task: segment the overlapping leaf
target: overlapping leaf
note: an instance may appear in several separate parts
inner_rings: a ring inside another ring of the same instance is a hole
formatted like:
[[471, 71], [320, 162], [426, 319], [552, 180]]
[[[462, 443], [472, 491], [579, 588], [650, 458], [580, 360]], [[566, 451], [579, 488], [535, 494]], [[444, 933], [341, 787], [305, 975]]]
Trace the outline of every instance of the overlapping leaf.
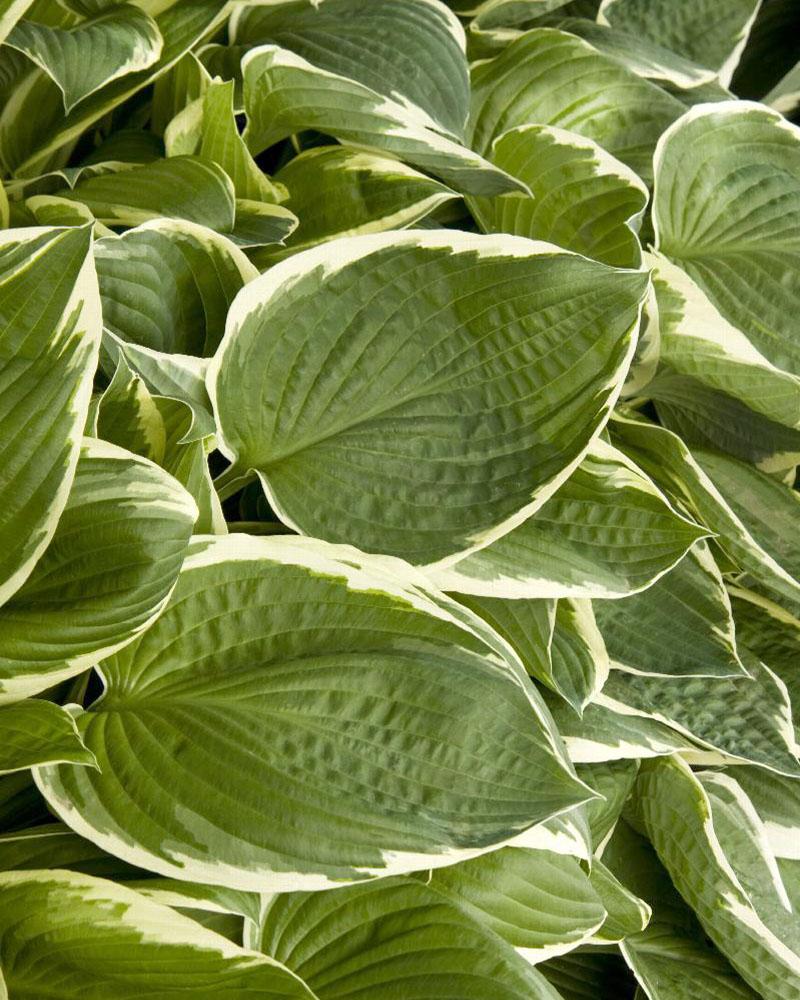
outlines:
[[[196, 545], [167, 609], [142, 637], [100, 667], [106, 688], [102, 698], [76, 722], [103, 771], [87, 783], [74, 767], [39, 769], [38, 778], [51, 806], [70, 826], [124, 859], [167, 875], [251, 890], [314, 888], [427, 865], [437, 866], [483, 851], [592, 796], [570, 773], [548, 716], [517, 663], [477, 618], [419, 590], [416, 581], [351, 551], [295, 539], [258, 539], [234, 535]], [[466, 725], [469, 715], [484, 717], [491, 703], [496, 752], [485, 752], [490, 730]], [[157, 778], [175, 764], [178, 768], [166, 789]], [[125, 770], [126, 805], [119, 797], [120, 766]], [[227, 673], [221, 678], [215, 664], [224, 653]], [[428, 710], [432, 683], [442, 693]], [[209, 783], [227, 796], [203, 794]]]

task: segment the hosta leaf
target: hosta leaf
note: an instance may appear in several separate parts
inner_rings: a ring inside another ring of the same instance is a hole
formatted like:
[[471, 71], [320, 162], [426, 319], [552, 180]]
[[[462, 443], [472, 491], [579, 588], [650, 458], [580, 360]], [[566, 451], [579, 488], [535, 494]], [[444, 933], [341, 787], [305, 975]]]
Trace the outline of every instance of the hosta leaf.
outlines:
[[151, 901], [131, 889], [106, 880], [72, 872], [39, 870], [0, 873], [0, 946], [3, 956], [2, 974], [10, 998], [44, 995], [59, 1000], [90, 996], [99, 1000], [119, 1000], [120, 996], [145, 994], [155, 1000], [169, 1000], [184, 991], [229, 1000], [258, 1000], [298, 998], [312, 1000], [312, 995], [289, 970], [265, 957], [240, 948], [171, 909]]
[[643, 932], [626, 937], [620, 944], [621, 951], [650, 1000], [695, 1000], [699, 997], [709, 1000], [757, 1000], [757, 996], [737, 975], [725, 959], [709, 942], [690, 910], [682, 901], [649, 844], [624, 822], [619, 825], [603, 856], [615, 871], [626, 879], [631, 888], [651, 904], [652, 912], [649, 924]]
[[8, 34], [19, 20], [24, 17], [27, 10], [31, 5], [34, 0], [0, 0], [0, 42], [4, 42]]
[[552, 677], [555, 689], [580, 714], [602, 688], [607, 678], [609, 669], [609, 657], [601, 634], [596, 625], [591, 600], [564, 598], [558, 601], [551, 649]]
[[536, 597], [621, 597], [643, 590], [672, 568], [705, 531], [675, 512], [649, 478], [621, 452], [597, 438], [579, 465], [557, 492], [530, 518], [490, 544], [447, 568], [431, 572], [432, 579], [443, 589], [460, 593], [495, 595], [511, 598]]
[[590, 601], [566, 599], [557, 602], [549, 600], [509, 600], [487, 597], [462, 597], [461, 601], [487, 621], [513, 647], [529, 674], [563, 697], [576, 711], [581, 712], [585, 705], [602, 686], [608, 671], [608, 660], [602, 639], [596, 627]]
[[493, 163], [525, 182], [532, 194], [496, 199], [470, 199], [470, 206], [484, 231], [509, 233], [548, 241], [614, 266], [637, 267], [641, 264], [641, 250], [636, 233], [648, 200], [647, 188], [633, 172], [591, 140], [572, 132], [546, 125], [524, 125], [504, 133], [493, 142], [490, 158]]
[[344, 146], [324, 146], [306, 150], [292, 160], [277, 173], [276, 180], [290, 191], [285, 206], [296, 214], [300, 221], [297, 230], [288, 237], [285, 249], [273, 249], [253, 259], [260, 263], [272, 262], [290, 254], [337, 237], [381, 232], [406, 228], [428, 215], [436, 208], [459, 196], [437, 181], [396, 160], [373, 153]]
[[670, 370], [648, 386], [648, 394], [657, 401], [658, 413], [689, 442], [715, 446], [741, 458], [758, 463], [764, 468], [781, 469], [800, 461], [800, 379], [775, 367], [737, 330], [726, 321], [687, 274], [662, 257], [650, 257], [647, 262], [655, 264], [654, 284], [658, 299], [661, 328], [661, 359]]
[[202, 96], [210, 81], [210, 77], [203, 64], [194, 52], [188, 51], [169, 70], [159, 76], [154, 85], [151, 112], [151, 128], [159, 135], [163, 135], [170, 122], [188, 105]]
[[684, 49], [677, 53], [640, 32], [632, 33], [584, 18], [569, 17], [564, 19], [559, 26], [563, 30], [582, 37], [600, 51], [624, 64], [639, 75], [672, 89], [676, 96], [681, 99], [694, 97], [693, 91], [705, 93], [713, 83], [719, 92], [714, 99], [724, 99], [725, 90], [715, 83], [717, 75], [713, 69], [706, 68], [687, 58]]
[[191, 355], [167, 353], [124, 341], [106, 328], [103, 335], [103, 347], [110, 360], [109, 369], [115, 370], [121, 358], [143, 381], [150, 392], [178, 400], [188, 405], [192, 413], [193, 421], [182, 442], [207, 438], [215, 433], [215, 426], [212, 409], [205, 382], [209, 360]]
[[[576, 5], [568, 0], [485, 0], [477, 5], [468, 27], [468, 43], [471, 60], [491, 56], [515, 40], [527, 29], [535, 26], [549, 15], [560, 18], [565, 14], [564, 7], [571, 9]], [[587, 16], [595, 16], [590, 11], [586, 11]]]
[[800, 783], [793, 779], [759, 769], [745, 766], [738, 766], [729, 770], [730, 774], [742, 788], [752, 803], [761, 820], [772, 853], [778, 858], [800, 860]]
[[423, 880], [435, 893], [452, 902], [485, 928], [497, 934], [532, 965], [572, 950], [599, 929], [608, 917], [600, 898], [576, 859], [542, 851], [507, 847], [475, 859], [437, 870]]
[[656, 411], [663, 425], [674, 431], [690, 446], [724, 452], [774, 474], [784, 474], [800, 462], [800, 430], [777, 423], [750, 408], [735, 397], [711, 388], [692, 377], [674, 374], [665, 367], [660, 374], [647, 385], [646, 392], [654, 402]]
[[734, 677], [744, 672], [736, 651], [734, 623], [727, 594], [719, 571], [706, 545], [699, 542], [676, 566], [645, 591], [622, 600], [593, 602], [595, 617], [613, 665], [632, 673], [669, 677], [681, 676]]
[[94, 234], [97, 237], [113, 235], [112, 231], [102, 224], [97, 222], [89, 209], [84, 205], [59, 196], [47, 195], [36, 195], [25, 200], [24, 207], [32, 214], [32, 222], [42, 226], [64, 227], [69, 226], [83, 226], [88, 223], [92, 225]]
[[646, 180], [651, 174], [651, 158], [659, 135], [683, 112], [683, 105], [667, 93], [573, 35], [550, 28], [530, 30], [491, 61], [480, 63], [473, 69], [473, 95], [469, 134], [475, 149], [488, 156], [494, 140], [509, 130], [527, 124], [550, 125], [580, 134], [594, 141]]
[[233, 81], [211, 83], [206, 90], [203, 99], [202, 128], [202, 138], [199, 151], [202, 158], [216, 162], [232, 180], [237, 198], [254, 201], [273, 202], [282, 201], [285, 195], [255, 163], [237, 128], [233, 106], [234, 86]]
[[800, 601], [800, 585], [756, 539], [688, 450], [679, 437], [664, 428], [625, 416], [621, 416], [612, 423], [612, 439], [664, 489], [718, 536], [714, 541], [740, 569], [749, 573], [789, 601]]
[[461, 908], [422, 882], [408, 877], [381, 880], [371, 885], [349, 887], [333, 893], [290, 893], [273, 896], [266, 904], [257, 947], [297, 973], [319, 1000], [349, 1000], [366, 996], [390, 996], [403, 1000], [447, 1000], [454, 996], [478, 1000], [561, 1000], [544, 977], [491, 931], [470, 918]]
[[800, 745], [800, 718], [795, 708], [800, 704], [800, 672], [796, 669], [800, 651], [800, 621], [782, 607], [759, 594], [739, 588], [730, 588], [736, 626], [738, 648], [745, 648], [770, 668], [786, 686], [791, 703], [795, 707], [794, 720], [796, 739]]
[[236, 220], [229, 237], [236, 245], [246, 249], [254, 249], [276, 244], [281, 245], [298, 225], [298, 218], [284, 206], [267, 202], [259, 202], [242, 199], [236, 199]]
[[615, 705], [601, 693], [584, 710], [582, 716], [578, 717], [572, 708], [552, 697], [546, 699], [559, 731], [567, 747], [570, 758], [576, 764], [591, 764], [629, 760], [672, 754], [677, 751], [696, 752], [697, 744], [652, 716], [631, 714], [624, 706]]
[[0, 418], [4, 422], [0, 455], [0, 505], [4, 514], [0, 526], [0, 606], [23, 584], [52, 537], [59, 516], [66, 503], [77, 460], [98, 354], [101, 320], [97, 283], [91, 252], [90, 228], [8, 230], [0, 234]]
[[176, 156], [126, 170], [102, 174], [79, 181], [72, 190], [63, 192], [61, 196], [84, 203], [99, 220], [110, 225], [134, 226], [161, 217], [181, 219], [224, 232], [233, 230], [235, 214], [235, 198], [232, 182], [224, 170], [211, 161], [192, 156]]
[[591, 856], [591, 836], [586, 813], [587, 802], [582, 804], [533, 827], [511, 841], [512, 845], [536, 850], [540, 850], [588, 861]]
[[22, 770], [41, 764], [54, 763], [70, 763], [76, 765], [95, 765], [95, 757], [84, 746], [69, 711], [48, 701], [33, 699], [27, 699], [16, 704], [0, 707], [0, 774]]
[[718, 73], [722, 83], [727, 86], [730, 81], [760, 5], [760, 0], [727, 0], [723, 5], [710, 0], [603, 0], [598, 17], [599, 21], [638, 37], [658, 43]]
[[35, 69], [15, 95], [0, 111], [0, 162], [9, 173], [32, 177], [46, 168], [53, 153], [79, 136], [87, 127], [170, 68], [181, 56], [222, 22], [229, 12], [227, 4], [218, 0], [180, 0], [170, 5], [154, 18], [163, 41], [161, 54], [157, 62], [147, 69], [128, 74], [112, 82], [87, 98], [65, 116], [62, 95], [56, 84], [42, 71]]
[[107, 878], [135, 889], [146, 897], [170, 906], [188, 908], [198, 911], [233, 914], [258, 922], [260, 911], [260, 898], [256, 895], [217, 886], [209, 886], [158, 877], [107, 854], [90, 841], [77, 835], [62, 823], [50, 823], [0, 836], [0, 870], [33, 870], [47, 867], [69, 870], [100, 878]]
[[65, 110], [67, 114], [80, 102], [117, 78], [148, 69], [157, 62], [162, 51], [163, 41], [156, 22], [142, 10], [131, 3], [124, 3], [115, 6], [97, 17], [69, 29], [56, 28], [30, 21], [19, 21], [5, 40], [6, 44], [22, 52], [50, 76], [62, 92]]
[[217, 494], [213, 487], [206, 458], [206, 442], [201, 439], [186, 440], [191, 434], [193, 419], [191, 408], [181, 400], [151, 394], [142, 379], [131, 371], [121, 357], [114, 377], [98, 403], [93, 422], [93, 433], [103, 439], [156, 462], [185, 487], [197, 504], [199, 513], [194, 529], [195, 533], [225, 533], [227, 529]]
[[[186, 564], [168, 609], [139, 640], [100, 666], [106, 694], [78, 719], [78, 727], [104, 770], [98, 781], [83, 782], [74, 768], [42, 768], [37, 774], [51, 806], [75, 830], [121, 858], [166, 875], [251, 890], [316, 888], [424, 866], [434, 867], [477, 854], [590, 797], [590, 792], [571, 775], [545, 711], [506, 646], [464, 609], [418, 590], [418, 578], [397, 561], [369, 560], [355, 551], [305, 539], [229, 536], [198, 543]], [[167, 788], [155, 779], [179, 761]], [[125, 770], [125, 796], [119, 795], [118, 769]], [[216, 790], [212, 797], [201, 792], [211, 781]], [[480, 716], [481, 726], [468, 724], [469, 715]]]
[[510, 600], [489, 597], [460, 595], [459, 600], [491, 625], [493, 629], [509, 643], [519, 657], [528, 674], [554, 690], [558, 690], [553, 677], [551, 647], [556, 621], [557, 602], [553, 600]]
[[732, 326], [741, 331], [766, 358], [778, 367], [800, 375], [800, 354], [794, 334], [794, 321], [800, 301], [799, 263], [800, 259], [800, 131], [775, 112], [750, 102], [727, 102], [693, 108], [661, 137], [655, 160], [656, 175], [653, 214], [658, 250], [685, 270]]
[[762, 664], [742, 651], [742, 660], [751, 676], [732, 678], [667, 678], [636, 675], [613, 669], [598, 701], [623, 714], [643, 715], [669, 726], [698, 744], [730, 760], [756, 764], [785, 775], [800, 777], [800, 766], [797, 762], [789, 699], [784, 684]]
[[[484, 546], [535, 511], [571, 472], [606, 419], [630, 359], [633, 331], [648, 277], [640, 273], [620, 271], [522, 239], [421, 231], [336, 241], [281, 262], [240, 294], [229, 315], [225, 338], [212, 363], [208, 379], [225, 455], [234, 463], [227, 479], [256, 470], [280, 519], [302, 532], [404, 557], [416, 563], [434, 563]], [[312, 502], [311, 479], [318, 496], [324, 492], [324, 503]]]
[[263, 45], [249, 51], [243, 59], [244, 99], [248, 122], [244, 137], [254, 155], [301, 129], [315, 129], [347, 143], [374, 148], [438, 176], [457, 190], [489, 195], [524, 189], [522, 184], [489, 163], [475, 152], [433, 129], [429, 117], [414, 107], [386, 97], [356, 81], [319, 68], [293, 52], [273, 45]]
[[79, 673], [133, 639], [158, 616], [174, 586], [197, 515], [196, 504], [179, 483], [156, 466], [108, 443], [86, 438], [70, 494], [51, 543], [20, 590], [0, 610], [0, 704], [42, 691], [63, 679]]
[[766, 552], [796, 580], [800, 579], [800, 545], [797, 538], [796, 531], [800, 509], [800, 498], [796, 492], [778, 481], [747, 464], [730, 457], [695, 449], [693, 455], [750, 534]]
[[606, 919], [593, 938], [593, 943], [598, 944], [618, 943], [632, 935], [640, 933], [647, 927], [652, 912], [649, 905], [633, 893], [598, 859], [593, 858], [589, 882], [601, 901], [607, 913]]
[[225, 237], [190, 222], [164, 219], [148, 222], [117, 237], [98, 241], [94, 249], [103, 309], [103, 325], [122, 340], [161, 352], [208, 357], [213, 354], [222, 337], [227, 311], [236, 294], [257, 272], [241, 252]]
[[408, 109], [437, 129], [461, 139], [469, 108], [469, 81], [464, 34], [458, 19], [441, 4], [432, 0], [325, 0], [323, 6], [299, 0], [274, 6], [240, 7], [232, 19], [232, 42], [251, 46], [269, 42], [292, 51], [327, 72], [348, 78]]
[[769, 857], [762, 840], [756, 840], [757, 825], [738, 799], [730, 794], [721, 798], [719, 778], [700, 780], [680, 761], [675, 758], [643, 763], [639, 779], [639, 812], [651, 841], [680, 894], [695, 911], [705, 931], [742, 976], [766, 1000], [790, 1000], [800, 989], [800, 959], [797, 954], [798, 922], [773, 878], [764, 879], [757, 885], [750, 876], [754, 865], [768, 865]]
[[597, 850], [615, 828], [624, 805], [633, 787], [638, 771], [639, 762], [635, 760], [624, 760], [579, 765], [576, 769], [578, 776], [605, 798], [594, 800], [584, 806], [589, 820], [593, 845]]

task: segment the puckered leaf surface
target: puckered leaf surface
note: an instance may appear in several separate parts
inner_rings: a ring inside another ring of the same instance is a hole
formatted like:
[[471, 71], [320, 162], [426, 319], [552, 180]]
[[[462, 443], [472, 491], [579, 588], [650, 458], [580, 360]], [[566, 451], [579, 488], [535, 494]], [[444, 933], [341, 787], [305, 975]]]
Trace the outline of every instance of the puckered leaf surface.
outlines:
[[642, 273], [616, 270], [521, 238], [413, 232], [351, 239], [311, 250], [280, 263], [239, 295], [229, 315], [225, 337], [210, 367], [209, 382], [224, 451], [233, 463], [228, 479], [256, 470], [280, 518], [307, 534], [403, 557], [419, 565], [451, 560], [490, 543], [539, 507], [569, 475], [603, 425], [630, 360], [633, 333], [648, 278]]
[[[75, 768], [40, 768], [37, 778], [50, 804], [71, 827], [122, 858], [165, 875], [252, 890], [320, 888], [381, 874], [447, 864], [508, 840], [593, 794], [572, 775], [546, 710], [506, 645], [464, 609], [424, 591], [399, 563], [365, 559], [355, 550], [304, 539], [259, 539], [233, 535], [197, 543], [165, 612], [143, 636], [100, 667], [107, 691], [76, 723], [103, 770], [86, 783]], [[157, 777], [177, 765], [168, 789]], [[120, 774], [125, 771], [125, 796], [120, 796]]]

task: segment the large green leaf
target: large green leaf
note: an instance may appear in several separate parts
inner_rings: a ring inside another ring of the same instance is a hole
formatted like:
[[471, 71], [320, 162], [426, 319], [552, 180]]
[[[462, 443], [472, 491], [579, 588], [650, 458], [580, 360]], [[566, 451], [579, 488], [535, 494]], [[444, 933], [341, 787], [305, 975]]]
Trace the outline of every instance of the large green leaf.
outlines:
[[208, 373], [224, 453], [234, 463], [225, 475], [229, 483], [255, 469], [281, 519], [302, 532], [427, 564], [452, 559], [490, 543], [536, 510], [572, 471], [607, 418], [630, 360], [633, 332], [647, 284], [646, 274], [617, 270], [519, 238], [422, 231], [338, 240], [281, 262], [240, 294], [229, 314], [226, 334]]
[[110, 225], [136, 226], [144, 222], [162, 217], [186, 220], [222, 232], [232, 232], [235, 219], [235, 195], [232, 181], [221, 167], [212, 161], [193, 156], [174, 156], [130, 169], [101, 174], [79, 181], [73, 189], [62, 192], [62, 196], [85, 204], [98, 220]]
[[87, 438], [83, 445], [70, 495], [52, 540], [25, 583], [0, 610], [0, 703], [15, 700], [41, 691], [86, 669], [135, 638], [154, 621], [164, 606], [177, 578], [198, 511], [194, 501], [178, 482], [155, 465], [113, 445]]
[[91, 252], [91, 233], [89, 227], [78, 229], [43, 229], [11, 230], [0, 233], [0, 418], [4, 427], [0, 449], [0, 505], [4, 513], [0, 525], [0, 605], [25, 582], [53, 535], [59, 516], [65, 505], [76, 465], [98, 354], [101, 325], [100, 303]]
[[754, 811], [734, 782], [717, 775], [694, 776], [686, 765], [675, 758], [643, 763], [639, 779], [638, 809], [647, 833], [678, 891], [697, 915], [707, 934], [742, 976], [766, 1000], [793, 1000], [800, 991], [800, 922], [792, 910]]
[[618, 712], [630, 715], [642, 715], [671, 727], [712, 753], [710, 759], [753, 763], [785, 775], [800, 777], [800, 766], [797, 761], [790, 703], [785, 685], [765, 666], [742, 649], [741, 657], [750, 677], [658, 677], [633, 674], [613, 669], [598, 700]]
[[[366, 559], [356, 551], [306, 539], [229, 536], [196, 543], [166, 611], [142, 637], [99, 667], [106, 694], [76, 721], [104, 771], [87, 784], [73, 767], [39, 769], [38, 778], [51, 806], [72, 828], [124, 859], [165, 875], [252, 890], [318, 888], [393, 872], [444, 865], [481, 852], [592, 796], [571, 774], [548, 715], [507, 646], [479, 620], [458, 605], [420, 590], [420, 578], [396, 560]], [[157, 776], [173, 772], [166, 787]]]
[[282, 257], [337, 237], [381, 232], [409, 227], [458, 195], [439, 182], [394, 159], [345, 146], [324, 146], [306, 150], [292, 160], [277, 173], [276, 180], [287, 187], [289, 196], [285, 204], [300, 220], [298, 228], [286, 241], [286, 249], [272, 249], [255, 258], [259, 263], [274, 262]]
[[603, 0], [598, 17], [599, 21], [637, 37], [652, 41], [717, 72], [722, 83], [728, 86], [762, 0], [725, 0], [724, 4], [711, 0]]
[[437, 894], [452, 902], [485, 928], [497, 934], [531, 964], [536, 964], [568, 951], [585, 941], [604, 924], [607, 915], [600, 898], [576, 859], [544, 851], [507, 847], [483, 856], [424, 875], [425, 884]]
[[120, 236], [99, 240], [94, 248], [105, 328], [123, 340], [162, 352], [208, 357], [215, 351], [222, 337], [228, 309], [236, 294], [258, 272], [228, 239], [202, 226], [186, 221], [162, 219], [144, 223]]
[[63, 762], [78, 765], [95, 765], [95, 759], [92, 753], [86, 749], [78, 733], [73, 719], [69, 711], [48, 701], [33, 699], [27, 699], [16, 704], [0, 707], [0, 774], [22, 770], [42, 764]]
[[227, 3], [217, 0], [177, 0], [154, 18], [164, 43], [158, 61], [147, 69], [125, 75], [90, 95], [65, 116], [61, 91], [48, 75], [36, 67], [16, 89], [13, 98], [0, 107], [0, 163], [6, 171], [22, 177], [33, 177], [47, 167], [54, 152], [76, 139], [86, 128], [169, 69], [185, 53], [223, 21], [229, 12]]
[[653, 214], [658, 250], [680, 266], [697, 283], [732, 326], [741, 331], [772, 364], [800, 375], [800, 353], [793, 328], [800, 302], [800, 130], [764, 106], [742, 101], [699, 106], [686, 113], [660, 140], [655, 159], [655, 187]]
[[310, 4], [305, 0], [296, 0], [273, 5], [238, 8], [231, 20], [232, 42], [253, 46], [268, 42], [292, 51], [323, 70], [354, 81], [428, 119], [429, 126], [462, 139], [469, 107], [469, 81], [463, 29], [454, 15], [435, 0], [325, 0], [325, 4]]
[[120, 1000], [121, 996], [145, 995], [154, 1000], [169, 1000], [184, 993], [233, 1000], [314, 1000], [312, 993], [288, 970], [270, 959], [239, 947], [169, 908], [149, 900], [133, 890], [106, 880], [72, 872], [39, 870], [0, 873], [0, 948], [3, 956], [2, 975], [9, 1000], [36, 996], [62, 1000], [91, 996], [92, 1000]]
[[524, 185], [490, 164], [478, 154], [433, 128], [429, 116], [414, 106], [387, 97], [356, 81], [320, 68], [290, 50], [273, 45], [264, 45], [250, 50], [242, 61], [244, 80], [244, 101], [248, 122], [244, 137], [254, 155], [301, 129], [315, 129], [347, 143], [374, 148], [436, 175], [457, 190], [486, 195], [524, 189]]
[[624, 822], [619, 825], [603, 854], [613, 870], [640, 896], [651, 905], [652, 917], [645, 931], [627, 937], [620, 945], [622, 953], [648, 997], [652, 1000], [756, 1000], [757, 996], [737, 975], [721, 954], [711, 945], [688, 907], [684, 904], [649, 844]]
[[354, 1000], [366, 997], [391, 997], [395, 1000], [449, 1000], [454, 997], [476, 1000], [561, 1000], [545, 978], [496, 934], [474, 920], [454, 902], [420, 880], [405, 877], [381, 880], [373, 884], [320, 893], [289, 893], [273, 896], [265, 905], [262, 930], [254, 944], [297, 974], [319, 1000]]
[[613, 665], [633, 673], [663, 676], [730, 677], [741, 676], [744, 672], [736, 652], [734, 625], [728, 598], [720, 573], [706, 545], [699, 542], [674, 568], [645, 591], [622, 600], [594, 602], [595, 616]]
[[576, 133], [545, 125], [523, 125], [505, 132], [493, 142], [489, 156], [492, 162], [525, 183], [532, 194], [496, 199], [470, 199], [470, 206], [484, 231], [509, 233], [548, 241], [614, 266], [637, 267], [641, 264], [641, 248], [636, 234], [648, 200], [647, 188], [637, 175], [591, 140]]
[[121, 3], [96, 17], [66, 30], [30, 21], [21, 21], [12, 30], [4, 43], [22, 52], [52, 78], [62, 93], [66, 114], [87, 97], [118, 78], [147, 69], [157, 63], [162, 51], [163, 41], [157, 25], [144, 11], [131, 3]]
[[683, 113], [683, 105], [676, 99], [574, 35], [548, 28], [530, 30], [491, 61], [478, 63], [473, 69], [473, 95], [469, 134], [475, 149], [489, 156], [493, 141], [509, 130], [527, 124], [550, 125], [583, 135], [595, 142], [647, 180], [651, 173], [651, 158], [660, 134]]
[[511, 598], [566, 597], [618, 598], [646, 589], [671, 569], [706, 531], [677, 513], [650, 479], [619, 450], [596, 438], [581, 463], [557, 491], [532, 517], [485, 547], [449, 567], [430, 573], [436, 584], [446, 591]]

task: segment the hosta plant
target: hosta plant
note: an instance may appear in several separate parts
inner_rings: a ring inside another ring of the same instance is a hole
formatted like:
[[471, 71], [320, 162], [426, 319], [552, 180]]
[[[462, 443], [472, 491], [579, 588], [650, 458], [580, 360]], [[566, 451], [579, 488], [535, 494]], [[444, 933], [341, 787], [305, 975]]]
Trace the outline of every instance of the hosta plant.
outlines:
[[785, 0], [0, 0], [0, 998], [11, 1000], [611, 1000], [800, 1000], [800, 497], [800, 144], [799, 3]]

